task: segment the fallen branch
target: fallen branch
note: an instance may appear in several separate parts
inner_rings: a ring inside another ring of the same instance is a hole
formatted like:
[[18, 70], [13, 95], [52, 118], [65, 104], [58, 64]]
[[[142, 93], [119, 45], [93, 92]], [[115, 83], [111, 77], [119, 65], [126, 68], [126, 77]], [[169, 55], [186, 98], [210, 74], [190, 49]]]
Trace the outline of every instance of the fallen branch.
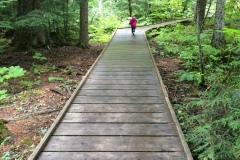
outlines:
[[54, 89], [51, 89], [49, 90], [53, 92], [61, 95], [64, 96], [63, 94], [58, 91]]

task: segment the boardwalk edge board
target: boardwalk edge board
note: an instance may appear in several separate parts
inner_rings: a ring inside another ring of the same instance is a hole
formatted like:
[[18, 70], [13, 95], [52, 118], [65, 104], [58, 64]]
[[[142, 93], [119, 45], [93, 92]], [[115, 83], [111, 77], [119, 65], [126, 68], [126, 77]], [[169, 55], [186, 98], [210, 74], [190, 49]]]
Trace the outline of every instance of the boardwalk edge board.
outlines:
[[[181, 141], [183, 145], [183, 147], [187, 157], [187, 160], [193, 160], [193, 158], [191, 152], [187, 143], [183, 134], [183, 132], [179, 123], [177, 117], [170, 101], [169, 98], [167, 91], [164, 84], [161, 76], [159, 72], [156, 64], [154, 60], [153, 54], [152, 54], [150, 46], [147, 40], [146, 34], [144, 33], [146, 40], [146, 42], [148, 46], [149, 52], [151, 55], [154, 66], [157, 72], [157, 75], [160, 82], [160, 85], [162, 89], [165, 96], [165, 98], [166, 102], [171, 114], [177, 130]], [[178, 23], [180, 21], [179, 19]]]
[[110, 45], [111, 41], [116, 33], [117, 29], [116, 29], [112, 35], [111, 38], [100, 54], [91, 67], [87, 72], [85, 76], [84, 75], [81, 81], [63, 108], [56, 119], [55, 118], [54, 122], [48, 130], [47, 132], [42, 139], [33, 152], [28, 159], [29, 160], [33, 160], [37, 159], [37, 158], [42, 150], [45, 146], [48, 141], [58, 125], [63, 118], [69, 108], [69, 107], [74, 99], [77, 95], [79, 90], [80, 90], [84, 83], [87, 79], [90, 74], [93, 70], [99, 60], [102, 56], [105, 51], [109, 45]]

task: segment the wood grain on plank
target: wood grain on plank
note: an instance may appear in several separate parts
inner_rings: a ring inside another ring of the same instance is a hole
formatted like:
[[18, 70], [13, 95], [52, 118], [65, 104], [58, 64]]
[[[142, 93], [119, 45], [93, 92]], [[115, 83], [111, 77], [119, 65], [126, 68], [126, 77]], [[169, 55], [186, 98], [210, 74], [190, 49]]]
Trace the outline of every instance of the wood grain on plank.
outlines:
[[44, 152], [40, 155], [39, 160], [84, 160], [82, 159], [89, 160], [186, 160], [186, 158], [184, 152]]
[[170, 114], [164, 113], [66, 113], [65, 117], [63, 118], [62, 122], [71, 122], [90, 123], [95, 123], [93, 122], [100, 123], [171, 123], [172, 121], [172, 117], [171, 119]]
[[162, 95], [162, 93], [160, 91], [156, 90], [84, 90], [84, 89], [78, 92], [79, 97], [80, 96], [90, 96], [109, 97], [158, 97]]
[[155, 80], [134, 80], [136, 79], [128, 80], [123, 79], [121, 80], [113, 80], [109, 79], [111, 80], [105, 80], [93, 79], [89, 79], [84, 83], [86, 84], [93, 85], [97, 84], [96, 85], [106, 84], [110, 85], [108, 84], [115, 85], [119, 85], [123, 84], [128, 85], [152, 85], [156, 84], [154, 85], [160, 84]]
[[127, 113], [132, 113], [130, 112], [137, 113], [144, 113], [149, 112], [153, 113], [164, 112], [168, 112], [168, 110], [166, 104], [72, 104], [69, 109], [68, 111], [70, 114], [70, 112], [74, 113], [81, 112], [113, 112], [120, 113], [118, 112]]
[[177, 136], [177, 133], [174, 127], [174, 124], [104, 124], [100, 123], [92, 124], [93, 123], [89, 124], [67, 123], [61, 123], [53, 135], [62, 135], [60, 136], [67, 135], [75, 136], [78, 135], [89, 135], [87, 136], [93, 135], [104, 136], [108, 135], [127, 136]]
[[136, 151], [141, 152], [145, 152], [150, 151], [154, 152], [161, 151], [170, 151], [168, 152], [179, 151], [179, 152], [183, 151], [183, 149], [178, 137], [135, 137], [129, 136], [131, 137], [125, 136], [52, 136], [48, 143], [44, 149], [44, 151], [56, 151], [60, 152], [65, 151], [72, 151], [70, 152], [79, 151], [77, 152], [86, 151], [92, 151], [96, 152], [101, 151], [107, 152], [108, 151], [114, 152], [115, 151], [121, 152], [122, 151], [132, 152]]
[[163, 103], [166, 101], [162, 98], [158, 97], [107, 97], [91, 96], [76, 96], [72, 103], [106, 103], [120, 103], [137, 104], [150, 104]]

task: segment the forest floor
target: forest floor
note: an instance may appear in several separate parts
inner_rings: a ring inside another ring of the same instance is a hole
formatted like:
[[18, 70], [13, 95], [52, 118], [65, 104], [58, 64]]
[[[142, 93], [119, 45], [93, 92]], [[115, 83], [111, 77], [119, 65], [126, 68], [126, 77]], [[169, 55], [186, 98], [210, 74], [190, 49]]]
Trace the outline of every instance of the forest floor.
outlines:
[[[38, 59], [33, 59], [33, 55], [23, 52], [7, 52], [0, 55], [0, 67], [16, 66], [18, 65], [27, 70], [26, 74], [23, 77], [10, 80], [8, 84], [4, 89], [7, 89], [9, 93], [8, 98], [0, 103], [0, 116], [8, 130], [0, 132], [0, 134], [4, 134], [7, 137], [6, 142], [0, 142], [0, 157], [7, 159], [27, 159], [53, 122], [71, 95], [78, 84], [101, 52], [105, 45], [93, 45], [88, 49], [84, 50], [76, 47], [65, 46], [48, 49], [37, 49], [48, 60], [42, 61]], [[180, 67], [177, 60], [169, 57], [154, 56], [156, 63], [163, 78], [164, 83], [168, 91], [170, 99], [174, 104], [181, 100], [182, 90], [176, 87], [176, 78], [173, 73], [176, 70]]]

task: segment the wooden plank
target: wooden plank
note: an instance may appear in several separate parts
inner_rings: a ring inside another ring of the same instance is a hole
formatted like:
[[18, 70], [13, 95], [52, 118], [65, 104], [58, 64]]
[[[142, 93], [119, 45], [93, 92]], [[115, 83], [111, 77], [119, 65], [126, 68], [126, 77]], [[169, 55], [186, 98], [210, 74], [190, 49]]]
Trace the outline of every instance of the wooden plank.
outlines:
[[84, 84], [82, 88], [82, 89], [86, 89], [101, 90], [116, 90], [114, 89], [121, 90], [128, 90], [126, 89], [133, 90], [154, 90], [158, 88], [158, 86], [154, 85], [139, 85], [141, 86], [137, 85], [92, 85]]
[[105, 97], [91, 96], [93, 97], [87, 96], [76, 96], [72, 103], [90, 103], [88, 104], [102, 103], [106, 104], [108, 103], [115, 104], [113, 103], [122, 104], [152, 104], [163, 103], [166, 101], [162, 98], [158, 97]]
[[66, 113], [65, 117], [63, 118], [62, 122], [71, 122], [90, 123], [170, 123], [173, 121], [172, 120], [169, 114], [165, 113]]
[[84, 160], [82, 159], [91, 160], [186, 160], [186, 158], [183, 152], [136, 152], [89, 152], [44, 152], [40, 155], [39, 160]]
[[153, 67], [153, 65], [140, 63], [141, 64], [135, 64], [131, 63], [122, 65], [123, 64], [118, 64], [114, 63], [113, 65], [113, 63], [111, 64], [107, 63], [109, 64], [103, 63], [99, 63], [98, 62], [97, 67], [101, 66], [100, 67], [104, 66], [102, 67], [114, 67], [125, 68], [129, 68], [144, 67]]
[[158, 90], [85, 90], [83, 89], [78, 92], [78, 96], [91, 96], [108, 97], [131, 97], [129, 96], [136, 97], [159, 97], [160, 94], [161, 96], [161, 92]]
[[127, 113], [132, 113], [130, 112], [139, 113], [144, 113], [148, 112], [149, 113], [168, 112], [168, 110], [166, 104], [72, 104], [69, 109], [68, 112], [71, 113], [69, 112], [75, 113], [80, 112], [84, 113], [85, 112], [107, 112]]
[[94, 69], [94, 72], [138, 72], [149, 71], [153, 71], [153, 69], [150, 65], [150, 67], [143, 67], [145, 68], [141, 67], [137, 67], [133, 68], [134, 67], [128, 68], [130, 67], [123, 67], [125, 68], [121, 67], [117, 67], [107, 66], [109, 67], [105, 66], [107, 67], [98, 67]]
[[88, 124], [68, 123], [61, 123], [53, 135], [63, 136], [66, 135], [76, 136], [81, 135], [88, 136], [92, 135], [105, 136], [110, 136], [114, 135], [123, 136], [177, 136], [177, 133], [175, 128], [173, 124], [100, 124]]
[[112, 151], [110, 152], [119, 151], [117, 152], [126, 151], [130, 152], [139, 151], [137, 152], [144, 151], [142, 152], [151, 151], [155, 152], [164, 151], [171, 151], [169, 152], [176, 151], [180, 151], [180, 153], [183, 149], [180, 142], [178, 137], [142, 137], [108, 136], [52, 136], [49, 142], [44, 149], [44, 151], [56, 151], [60, 152], [65, 151], [72, 151], [70, 152], [79, 151], [77, 152], [85, 151], [89, 152], [90, 151], [95, 151], [93, 152], [102, 151]]
[[139, 76], [118, 76], [114, 75], [116, 76], [112, 76], [96, 75], [90, 75], [88, 79], [104, 79], [108, 80], [106, 79], [119, 80], [123, 79], [128, 80], [134, 79], [149, 80], [155, 80], [155, 78], [149, 75], [143, 76], [145, 75]]
[[125, 59], [132, 60], [138, 60], [142, 59], [140, 60], [145, 59], [143, 60], [147, 59], [151, 59], [151, 58], [149, 54], [140, 54], [142, 55], [138, 54], [133, 54], [129, 53], [131, 54], [126, 54], [123, 56], [122, 54], [118, 55], [109, 54], [104, 56], [103, 58], [102, 56], [102, 60], [127, 60]]
[[85, 84], [94, 85], [110, 84], [115, 85], [123, 85], [121, 84], [130, 85], [150, 85], [148, 84], [153, 85], [153, 84], [157, 85], [160, 84], [155, 80], [133, 80], [135, 79], [129, 80], [124, 79], [120, 80], [106, 80], [92, 79], [88, 79], [85, 83]]
[[123, 59], [119, 59], [113, 60], [109, 59], [111, 60], [103, 59], [99, 60], [99, 63], [110, 64], [124, 64], [122, 65], [127, 64], [146, 64], [144, 65], [148, 64], [150, 65], [152, 64], [150, 59], [146, 58], [148, 59], [131, 59], [133, 60], [129, 59], [130, 60]]
[[98, 65], [99, 64], [110, 65], [139, 65], [143, 64], [148, 65], [152, 65], [152, 62], [150, 61], [145, 62], [147, 61], [114, 61], [110, 60], [108, 61], [99, 61]]
[[95, 72], [90, 75], [95, 75], [110, 76], [154, 76], [153, 72], [145, 71], [143, 72]]

